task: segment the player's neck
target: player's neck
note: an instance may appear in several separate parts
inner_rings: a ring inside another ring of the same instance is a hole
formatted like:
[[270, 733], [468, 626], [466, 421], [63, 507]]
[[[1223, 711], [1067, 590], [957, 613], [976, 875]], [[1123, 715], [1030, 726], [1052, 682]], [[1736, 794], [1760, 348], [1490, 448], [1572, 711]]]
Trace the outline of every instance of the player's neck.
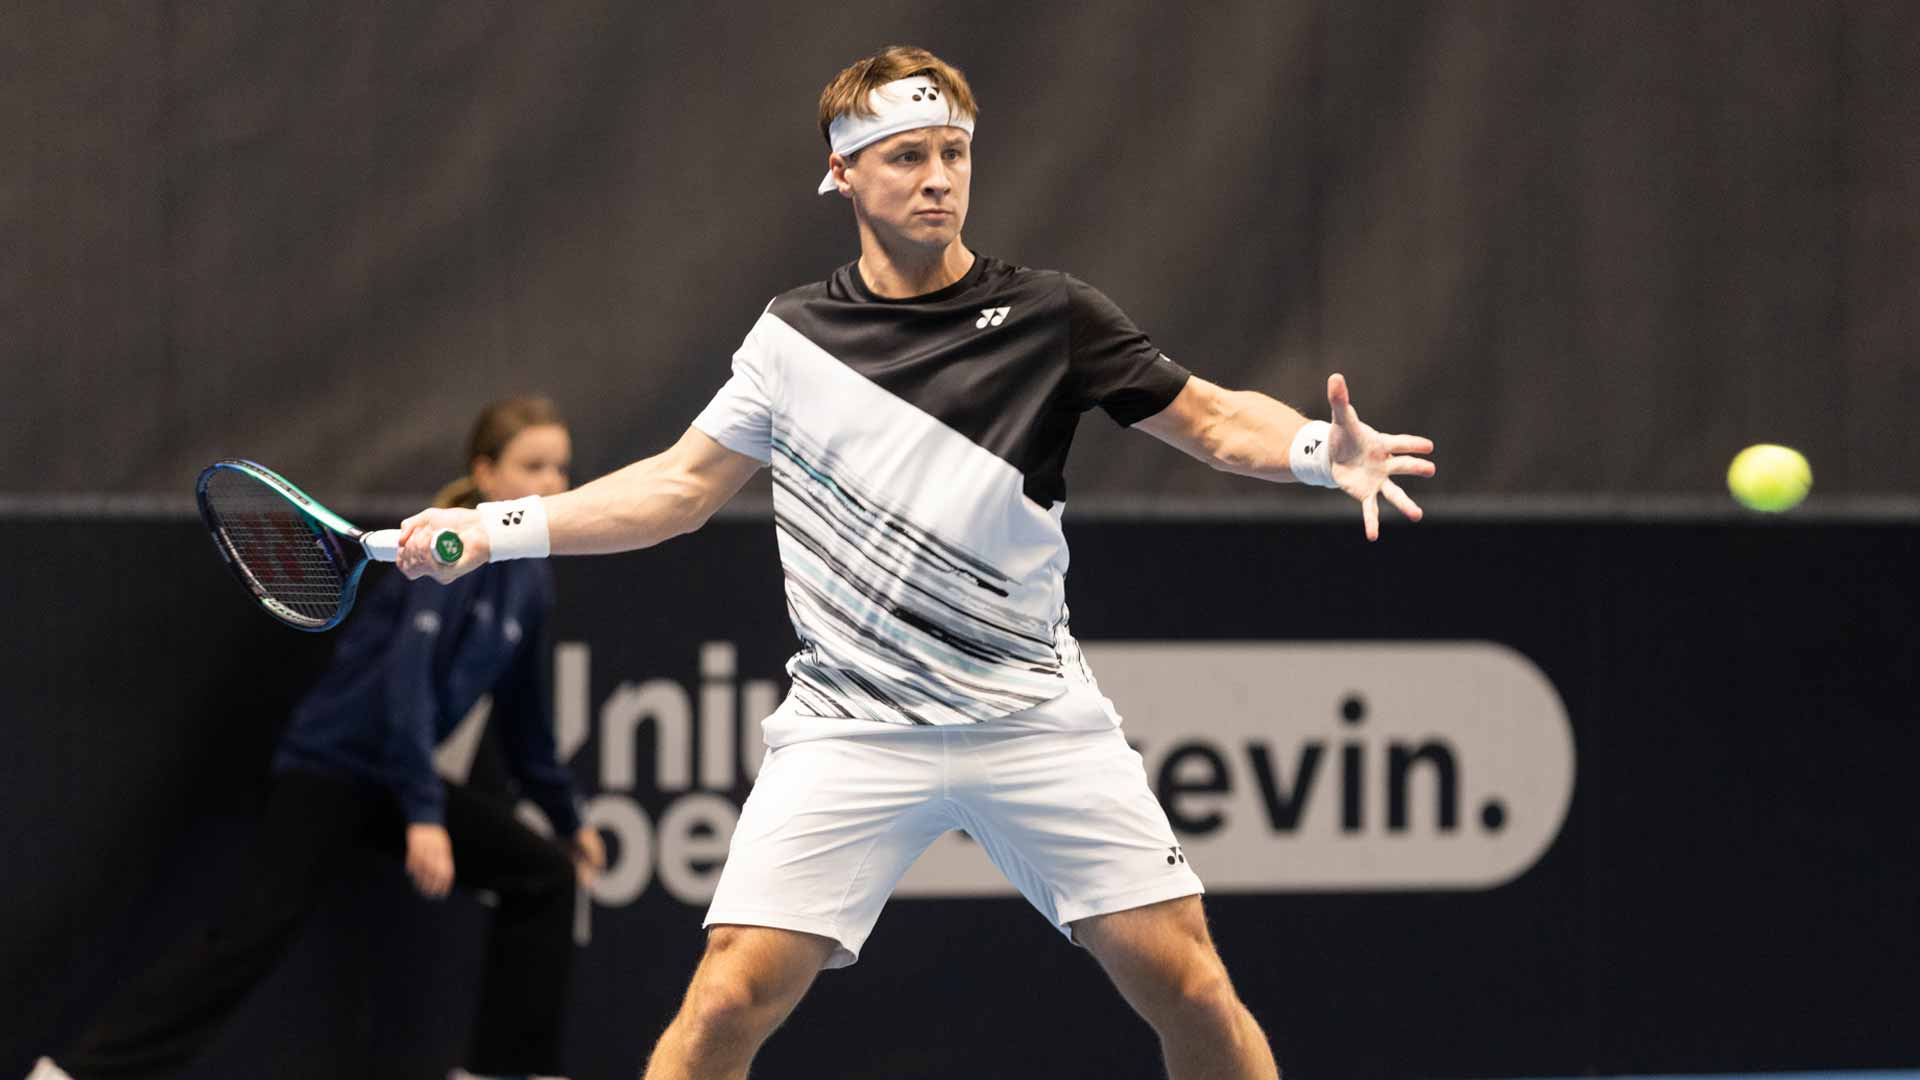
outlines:
[[908, 247], [903, 250], [890, 250], [863, 228], [862, 254], [857, 265], [861, 279], [874, 295], [890, 299], [901, 299], [924, 295], [946, 287], [961, 279], [973, 266], [975, 256], [958, 237], [944, 248], [933, 251]]

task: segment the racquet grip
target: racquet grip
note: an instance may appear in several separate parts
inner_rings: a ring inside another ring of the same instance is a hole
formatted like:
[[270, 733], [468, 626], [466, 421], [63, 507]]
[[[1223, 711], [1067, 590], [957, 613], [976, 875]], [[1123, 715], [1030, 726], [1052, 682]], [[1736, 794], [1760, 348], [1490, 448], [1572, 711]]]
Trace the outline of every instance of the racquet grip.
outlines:
[[[400, 531], [394, 528], [369, 532], [361, 537], [362, 543], [370, 558], [379, 561], [392, 563], [397, 560]], [[452, 565], [458, 562], [464, 553], [464, 544], [457, 533], [450, 529], [441, 529], [434, 538], [433, 549], [435, 560], [442, 565]]]

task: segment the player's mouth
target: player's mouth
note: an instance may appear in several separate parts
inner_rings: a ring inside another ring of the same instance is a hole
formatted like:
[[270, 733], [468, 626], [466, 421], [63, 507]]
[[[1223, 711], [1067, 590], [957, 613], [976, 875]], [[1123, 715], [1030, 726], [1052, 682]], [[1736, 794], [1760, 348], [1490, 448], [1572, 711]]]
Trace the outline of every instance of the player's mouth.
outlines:
[[935, 208], [931, 208], [914, 212], [914, 217], [933, 218], [945, 218], [953, 216], [953, 211], [947, 209]]

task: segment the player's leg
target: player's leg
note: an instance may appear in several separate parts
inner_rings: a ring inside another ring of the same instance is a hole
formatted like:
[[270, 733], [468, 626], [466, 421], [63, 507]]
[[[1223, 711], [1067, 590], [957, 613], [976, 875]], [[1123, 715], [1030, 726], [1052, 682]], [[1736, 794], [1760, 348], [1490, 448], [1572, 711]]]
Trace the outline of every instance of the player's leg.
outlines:
[[797, 1003], [819, 970], [853, 964], [896, 882], [922, 851], [951, 826], [941, 808], [943, 746], [939, 732], [906, 730], [875, 735], [803, 741], [770, 751], [742, 811], [705, 925], [711, 928], [707, 948], [679, 1013], [653, 1053], [647, 1080], [741, 1077], [760, 1046]]
[[1176, 1080], [1205, 1077], [1223, 1080], [1270, 1080], [1279, 1074], [1267, 1037], [1236, 994], [1208, 933], [1199, 896], [1186, 897], [1083, 919], [1072, 924], [1073, 938], [1092, 952], [1128, 1002], [1159, 1034], [1169, 1074]]
[[480, 1001], [473, 1036], [464, 1065], [474, 1073], [485, 1075], [561, 1074], [561, 1040], [573, 954], [572, 925], [577, 883], [572, 863], [559, 845], [521, 822], [506, 805], [448, 783], [445, 804], [446, 825], [452, 845], [457, 887], [490, 890], [499, 898], [488, 935]]
[[709, 931], [707, 946], [677, 1014], [654, 1048], [644, 1080], [728, 1080], [743, 1078], [762, 1044], [792, 1011], [839, 945], [833, 939], [813, 934], [760, 926], [714, 925]]
[[245, 876], [217, 913], [181, 938], [156, 962], [111, 998], [71, 1049], [59, 1055], [59, 1064], [79, 1080], [126, 1075], [144, 1075], [182, 1067], [193, 1059], [255, 985], [267, 975], [285, 953], [320, 892], [387, 801], [382, 792], [354, 783], [289, 771], [276, 779], [257, 839], [242, 872]]
[[964, 748], [974, 781], [955, 788], [960, 811], [984, 851], [1039, 911], [1076, 942], [1092, 949], [1128, 1000], [1159, 1033], [1174, 1078], [1275, 1076], [1271, 1050], [1235, 995], [1207, 934], [1197, 897], [1204, 889], [1180, 849], [1164, 812], [1148, 784], [1143, 763], [1118, 730], [1025, 733], [957, 732], [951, 737]]

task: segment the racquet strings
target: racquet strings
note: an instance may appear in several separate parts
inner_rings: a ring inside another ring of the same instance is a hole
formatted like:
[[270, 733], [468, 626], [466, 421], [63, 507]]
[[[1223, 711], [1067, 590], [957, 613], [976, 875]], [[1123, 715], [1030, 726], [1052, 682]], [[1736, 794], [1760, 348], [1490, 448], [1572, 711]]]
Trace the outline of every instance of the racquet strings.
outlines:
[[220, 468], [206, 485], [205, 499], [213, 517], [217, 536], [254, 592], [280, 615], [317, 626], [327, 623], [338, 611], [348, 579], [333, 537], [274, 489], [241, 471]]

